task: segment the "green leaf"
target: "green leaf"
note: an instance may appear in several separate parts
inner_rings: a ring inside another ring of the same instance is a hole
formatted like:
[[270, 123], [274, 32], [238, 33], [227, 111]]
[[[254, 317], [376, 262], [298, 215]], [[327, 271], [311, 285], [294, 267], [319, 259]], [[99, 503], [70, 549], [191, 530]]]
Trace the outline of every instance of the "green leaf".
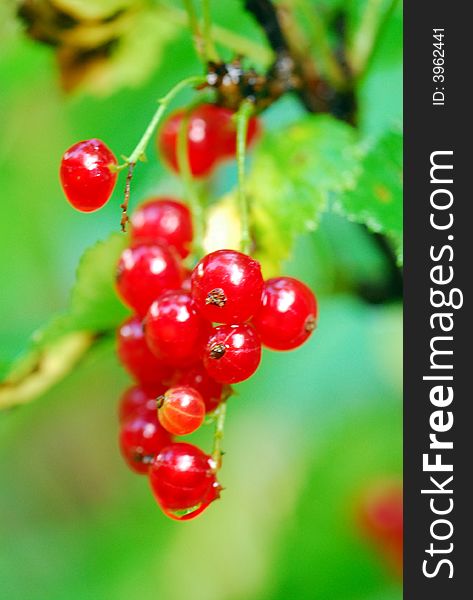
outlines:
[[402, 133], [398, 131], [390, 131], [365, 148], [365, 155], [361, 163], [362, 170], [355, 186], [342, 192], [334, 197], [333, 209], [353, 221], [365, 224], [373, 231], [384, 234], [391, 238], [395, 246], [399, 262], [402, 263], [402, 218], [403, 214], [402, 197]]
[[67, 317], [69, 329], [98, 332], [110, 330], [123, 320], [129, 312], [118, 299], [114, 285], [114, 279], [116, 267], [119, 257], [126, 245], [127, 237], [120, 233], [113, 233], [108, 239], [99, 242], [85, 252], [78, 266], [76, 281], [71, 294], [70, 307]]
[[338, 192], [354, 186], [359, 162], [359, 150], [355, 143], [356, 133], [352, 127], [328, 116], [309, 116], [295, 124], [266, 136], [256, 150], [253, 167], [248, 179], [247, 188], [251, 202], [251, 217], [256, 245], [256, 254], [262, 263], [266, 276], [280, 270], [280, 263], [289, 256], [296, 236], [316, 228], [321, 214], [326, 207], [329, 193]]
[[63, 313], [55, 317], [43, 328], [33, 335], [28, 349], [9, 369], [4, 380], [0, 385], [0, 409], [25, 403], [43, 393], [69, 372], [81, 357], [102, 335], [110, 332], [125, 318], [129, 311], [123, 306], [117, 297], [114, 287], [114, 275], [117, 261], [126, 244], [127, 238], [123, 234], [114, 233], [108, 239], [99, 242], [85, 252], [79, 264], [75, 285], [72, 290], [69, 308]]

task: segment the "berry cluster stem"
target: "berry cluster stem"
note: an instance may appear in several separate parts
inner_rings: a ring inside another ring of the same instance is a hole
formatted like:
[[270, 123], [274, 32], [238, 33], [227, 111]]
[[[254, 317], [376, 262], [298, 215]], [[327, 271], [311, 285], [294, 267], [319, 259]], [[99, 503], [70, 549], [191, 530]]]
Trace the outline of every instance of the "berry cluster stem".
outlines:
[[212, 35], [212, 24], [210, 6], [210, 0], [201, 0], [202, 13], [203, 19], [203, 25], [202, 32], [204, 43], [204, 50], [205, 58], [207, 62], [210, 60], [218, 62], [219, 58], [213, 42]]
[[[271, 49], [231, 30], [216, 24], [212, 24], [210, 33], [212, 41], [230, 50], [234, 53], [245, 56], [253, 62], [265, 66], [269, 65], [274, 58], [274, 54]], [[165, 13], [168, 19], [177, 25], [186, 27], [189, 23], [189, 17], [186, 12], [173, 4], [169, 4], [163, 1], [156, 2]]]
[[169, 105], [178, 93], [185, 88], [189, 86], [205, 85], [206, 81], [206, 76], [191, 76], [181, 81], [177, 84], [162, 98], [158, 101], [159, 105], [144, 133], [130, 156], [125, 158], [125, 162], [115, 168], [119, 171], [127, 168], [128, 170], [125, 186], [124, 197], [124, 201], [120, 206], [122, 210], [121, 227], [123, 233], [126, 229], [126, 225], [128, 221], [128, 217], [127, 213], [131, 189], [131, 181], [133, 176], [133, 172], [137, 162], [144, 159], [147, 146], [153, 134]]
[[198, 18], [194, 7], [193, 0], [184, 0], [184, 4], [188, 17], [188, 23], [191, 30], [194, 42], [195, 49], [198, 56], [200, 60], [204, 63], [206, 62], [203, 39], [201, 33]]
[[217, 469], [219, 469], [221, 464], [221, 459], [223, 454], [222, 449], [222, 445], [224, 434], [224, 429], [226, 413], [226, 401], [223, 401], [216, 410], [216, 422], [214, 436], [214, 441], [212, 453], [212, 458], [215, 463]]
[[126, 160], [126, 165], [135, 164], [140, 160], [143, 160], [146, 148], [155, 130], [162, 118], [169, 105], [178, 93], [187, 87], [202, 85], [206, 83], [206, 76], [191, 76], [177, 83], [163, 98], [158, 100], [159, 106], [140, 140], [130, 156]]
[[241, 225], [241, 251], [245, 254], [249, 254], [251, 249], [251, 240], [249, 222], [249, 206], [246, 192], [245, 177], [246, 143], [249, 119], [254, 111], [254, 106], [251, 101], [245, 100], [240, 106], [236, 116], [237, 122], [237, 156], [238, 178], [238, 196]]
[[203, 242], [205, 231], [205, 217], [203, 207], [192, 174], [189, 162], [188, 147], [188, 132], [190, 111], [188, 110], [182, 119], [179, 130], [177, 144], [177, 159], [179, 168], [183, 181], [186, 193], [187, 200], [192, 214], [194, 229], [193, 251], [196, 258], [200, 259], [204, 255], [203, 246]]

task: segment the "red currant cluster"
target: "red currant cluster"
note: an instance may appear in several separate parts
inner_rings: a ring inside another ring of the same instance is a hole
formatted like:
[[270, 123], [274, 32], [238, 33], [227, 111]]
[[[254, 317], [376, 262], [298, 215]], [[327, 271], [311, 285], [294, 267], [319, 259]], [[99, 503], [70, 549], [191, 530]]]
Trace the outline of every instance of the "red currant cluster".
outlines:
[[203, 422], [205, 413], [214, 410], [229, 394], [229, 385], [244, 381], [256, 371], [261, 359], [261, 344], [278, 350], [295, 348], [304, 342], [315, 327], [317, 312], [315, 297], [304, 284], [294, 279], [281, 277], [264, 282], [259, 263], [250, 257], [234, 250], [217, 250], [201, 259], [189, 275], [178, 260], [187, 257], [192, 232], [190, 216], [185, 206], [169, 199], [156, 199], [146, 203], [132, 215], [131, 245], [123, 252], [118, 264], [116, 285], [119, 296], [135, 313], [118, 330], [118, 353], [123, 364], [141, 385], [126, 391], [121, 404], [121, 446], [124, 457], [135, 471], [148, 474], [156, 499], [165, 513], [175, 518], [190, 518], [201, 512], [220, 493], [216, 473], [220, 465], [193, 445], [173, 442], [170, 436], [192, 434]]
[[[317, 305], [313, 293], [302, 283], [292, 278], [282, 277], [264, 281], [259, 263], [246, 254], [232, 250], [219, 250], [205, 255], [190, 272], [182, 262], [189, 256], [193, 237], [192, 218], [186, 205], [169, 198], [156, 198], [143, 203], [131, 217], [130, 243], [121, 255], [117, 266], [116, 287], [118, 295], [134, 314], [117, 329], [117, 349], [120, 360], [137, 383], [122, 396], [119, 411], [121, 452], [134, 472], [147, 474], [157, 501], [165, 514], [177, 520], [190, 519], [201, 513], [221, 492], [217, 477], [222, 457], [217, 445], [212, 455], [207, 455], [194, 445], [174, 441], [173, 436], [189, 435], [201, 426], [207, 413], [215, 412], [231, 393], [230, 385], [247, 380], [260, 365], [262, 344], [275, 350], [288, 350], [298, 347], [308, 338], [316, 325]], [[171, 168], [178, 171], [177, 151], [182, 120], [187, 119], [187, 152], [189, 167], [193, 176], [207, 176], [220, 161], [236, 155], [236, 128], [230, 110], [205, 103], [190, 111], [177, 111], [165, 123], [158, 136], [158, 145]], [[117, 162], [112, 152], [100, 140], [89, 140], [72, 146], [63, 157], [60, 174], [64, 192], [73, 206], [85, 212], [99, 208], [109, 199], [115, 184]], [[254, 139], [259, 129], [257, 119], [250, 118], [247, 131], [247, 144]]]

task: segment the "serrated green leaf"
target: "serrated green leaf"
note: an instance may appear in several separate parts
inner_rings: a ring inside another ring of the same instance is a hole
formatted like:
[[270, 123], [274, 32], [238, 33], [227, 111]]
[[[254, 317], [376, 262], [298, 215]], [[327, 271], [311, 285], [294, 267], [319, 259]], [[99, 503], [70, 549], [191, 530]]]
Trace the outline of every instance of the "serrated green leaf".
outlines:
[[358, 149], [355, 143], [356, 133], [352, 127], [328, 116], [310, 116], [289, 127], [266, 136], [256, 151], [252, 170], [248, 180], [247, 187], [251, 202], [253, 232], [256, 242], [256, 254], [262, 263], [266, 276], [280, 270], [280, 263], [289, 256], [296, 236], [316, 228], [322, 211], [326, 208], [329, 193], [343, 190], [354, 185], [358, 167]]
[[84, 253], [77, 270], [76, 282], [72, 290], [69, 308], [63, 313], [55, 317], [44, 327], [33, 335], [28, 349], [10, 368], [0, 386], [0, 409], [25, 403], [44, 392], [70, 371], [81, 357], [99, 338], [101, 334], [111, 332], [126, 316], [129, 312], [118, 299], [114, 286], [114, 275], [117, 262], [127, 240], [126, 236], [115, 232], [108, 239], [99, 242]]
[[78, 266], [76, 281], [71, 294], [70, 308], [68, 312], [68, 325], [69, 329], [84, 330], [96, 332], [106, 331], [116, 326], [129, 312], [118, 299], [114, 285], [114, 279], [116, 267], [119, 257], [126, 245], [127, 237], [120, 233], [114, 233], [108, 239], [99, 242], [85, 252]]
[[403, 140], [401, 131], [390, 131], [366, 148], [366, 152], [361, 164], [361, 171], [355, 187], [336, 195], [333, 204], [333, 209], [353, 221], [365, 224], [373, 231], [388, 235], [395, 245], [399, 262], [402, 263], [402, 242], [403, 210], [402, 201], [403, 197], [402, 188], [402, 154]]

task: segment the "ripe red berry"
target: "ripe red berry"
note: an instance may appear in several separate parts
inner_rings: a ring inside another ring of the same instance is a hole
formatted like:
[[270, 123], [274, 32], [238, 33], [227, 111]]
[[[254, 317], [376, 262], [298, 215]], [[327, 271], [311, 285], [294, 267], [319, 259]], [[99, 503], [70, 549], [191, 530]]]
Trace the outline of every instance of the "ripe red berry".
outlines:
[[170, 198], [156, 198], [143, 203], [133, 214], [131, 218], [131, 241], [133, 245], [161, 243], [173, 247], [182, 258], [188, 257], [193, 236], [192, 221], [189, 209], [185, 205]]
[[159, 245], [142, 245], [125, 249], [120, 258], [117, 268], [116, 285], [118, 293], [123, 302], [135, 310], [138, 315], [144, 316], [152, 302], [162, 293], [166, 290], [179, 288], [183, 275], [182, 269], [171, 250]]
[[109, 199], [113, 191], [117, 177], [117, 172], [113, 169], [117, 164], [117, 159], [108, 147], [101, 140], [95, 139], [77, 142], [65, 152], [62, 158], [60, 168], [60, 178], [64, 193], [71, 205], [79, 211], [92, 212], [102, 207]]
[[191, 277], [192, 271], [188, 269], [184, 268], [184, 277], [183, 281], [180, 288], [186, 291], [191, 292]]
[[156, 356], [174, 366], [184, 366], [189, 365], [201, 359], [205, 343], [211, 328], [210, 324], [203, 319], [197, 311], [193, 300], [189, 292], [181, 291], [166, 292], [153, 302], [147, 314], [144, 327], [147, 344]]
[[122, 395], [120, 399], [118, 412], [119, 420], [122, 423], [138, 413], [150, 411], [155, 414], [157, 410], [157, 398], [166, 392], [166, 386], [162, 385], [159, 385], [154, 388], [153, 392], [140, 386], [133, 386], [127, 389]]
[[161, 450], [172, 442], [172, 437], [160, 424], [157, 419], [156, 411], [142, 411], [133, 415], [122, 424], [119, 438], [120, 448], [123, 456], [131, 469], [138, 473], [146, 473], [155, 457]]
[[199, 392], [203, 399], [206, 408], [206, 412], [210, 412], [216, 409], [222, 400], [222, 396], [224, 392], [224, 385], [214, 380], [209, 374], [201, 362], [189, 368], [178, 372], [174, 380], [174, 385], [179, 385], [190, 386]]
[[317, 320], [317, 304], [314, 294], [304, 283], [289, 277], [282, 277], [267, 280], [264, 285], [261, 307], [252, 320], [264, 346], [276, 350], [291, 350], [305, 342], [315, 328]]
[[399, 574], [402, 572], [403, 554], [403, 497], [402, 486], [396, 482], [377, 484], [366, 492], [359, 507], [359, 523], [363, 532], [379, 549], [386, 557]]
[[141, 320], [138, 316], [133, 316], [124, 321], [117, 331], [117, 352], [120, 360], [129, 373], [142, 385], [147, 389], [153, 392], [157, 391], [160, 396], [159, 387], [164, 382], [169, 381], [172, 376], [172, 368], [158, 360], [151, 352], [146, 343]]
[[158, 419], [162, 426], [170, 433], [176, 435], [186, 435], [191, 433], [198, 429], [202, 424], [205, 416], [205, 404], [199, 392], [192, 388], [187, 386], [179, 386], [168, 389], [158, 400]]
[[204, 356], [204, 365], [211, 377], [220, 382], [229, 384], [241, 382], [249, 378], [258, 368], [261, 358], [261, 345], [258, 335], [252, 326], [248, 324], [224, 325], [215, 327], [212, 334], [208, 340]]
[[[218, 134], [218, 125], [213, 121], [214, 111], [212, 105], [204, 104], [194, 109], [188, 117], [187, 130], [187, 142], [189, 167], [193, 177], [204, 177], [210, 174], [216, 164], [219, 157]], [[176, 173], [180, 172], [178, 161], [178, 143], [179, 133], [186, 111], [180, 110], [173, 113], [164, 124], [158, 135], [157, 142], [159, 151], [167, 163]]]
[[188, 510], [182, 511], [175, 511], [161, 507], [165, 515], [177, 521], [185, 521], [193, 519], [202, 513], [209, 505], [212, 502], [220, 497], [220, 493], [222, 488], [215, 478], [214, 481], [207, 495], [199, 506], [189, 512]]
[[[231, 110], [223, 107], [214, 106], [215, 120], [218, 124], [219, 146], [222, 157], [229, 158], [235, 157], [237, 152], [237, 131], [236, 122], [234, 118], [235, 113]], [[261, 130], [260, 123], [257, 117], [251, 117], [248, 122], [247, 135], [247, 148], [252, 145], [259, 135]]]
[[192, 283], [192, 295], [201, 314], [211, 322], [232, 324], [246, 322], [260, 309], [263, 280], [259, 263], [250, 257], [234, 250], [219, 250], [206, 255], [194, 268], [191, 279]]
[[215, 466], [211, 457], [195, 446], [187, 443], [174, 443], [162, 449], [153, 462], [149, 471], [150, 484], [156, 500], [166, 513], [172, 512], [177, 516], [184, 516], [197, 510], [209, 499], [216, 480], [214, 470]]

